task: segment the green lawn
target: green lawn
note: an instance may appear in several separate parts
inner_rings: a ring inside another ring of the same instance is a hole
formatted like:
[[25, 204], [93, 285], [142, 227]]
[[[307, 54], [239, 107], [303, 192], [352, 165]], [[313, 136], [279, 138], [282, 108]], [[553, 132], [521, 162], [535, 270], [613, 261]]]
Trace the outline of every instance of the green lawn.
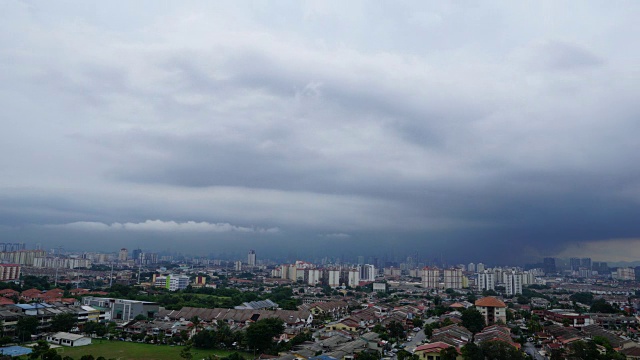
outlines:
[[[112, 341], [94, 339], [91, 345], [74, 348], [67, 347], [57, 348], [59, 354], [63, 356], [69, 356], [77, 360], [79, 360], [81, 356], [89, 354], [96, 358], [103, 355], [107, 360], [111, 358], [121, 360], [179, 360], [182, 346], [154, 345], [130, 342]], [[232, 353], [232, 351], [220, 350], [203, 350], [192, 348], [191, 351], [194, 360], [199, 360], [211, 355], [217, 355], [223, 357]], [[240, 353], [247, 359], [252, 359], [251, 354], [245, 353]]]

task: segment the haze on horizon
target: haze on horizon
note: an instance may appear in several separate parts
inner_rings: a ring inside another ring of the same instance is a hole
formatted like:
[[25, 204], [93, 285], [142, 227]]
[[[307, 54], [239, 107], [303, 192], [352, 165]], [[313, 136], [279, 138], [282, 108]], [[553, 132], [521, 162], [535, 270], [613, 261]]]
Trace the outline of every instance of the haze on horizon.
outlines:
[[265, 254], [361, 255], [418, 253], [426, 258], [443, 256], [452, 261], [521, 262], [547, 256], [592, 256], [594, 260], [625, 261], [640, 260], [640, 140], [640, 90], [638, 2], [532, 1], [528, 2], [314, 1], [157, 2], [5, 1], [0, 6], [0, 242], [41, 243], [44, 248], [76, 248], [112, 251], [122, 246], [178, 250], [188, 253], [244, 252], [251, 247]]

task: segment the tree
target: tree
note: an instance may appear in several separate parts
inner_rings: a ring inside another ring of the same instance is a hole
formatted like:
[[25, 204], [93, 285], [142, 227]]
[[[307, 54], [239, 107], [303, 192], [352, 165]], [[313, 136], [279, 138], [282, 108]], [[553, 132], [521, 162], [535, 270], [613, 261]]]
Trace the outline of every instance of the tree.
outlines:
[[588, 292], [580, 292], [578, 293], [573, 294], [568, 298], [573, 301], [587, 305], [591, 305], [593, 301], [593, 294]]
[[599, 299], [595, 301], [592, 304], [590, 308], [590, 312], [597, 313], [617, 313], [618, 311], [616, 308], [609, 304], [603, 299]]
[[32, 348], [32, 352], [29, 354], [29, 358], [32, 359], [36, 359], [41, 358], [43, 354], [47, 352], [50, 348], [50, 347], [47, 341], [43, 340], [39, 340]]
[[525, 360], [525, 355], [520, 351], [516, 348], [505, 342], [500, 340], [494, 340], [492, 341], [486, 341], [481, 344], [480, 347], [484, 356], [488, 359], [497, 360]]
[[398, 351], [396, 355], [398, 360], [418, 360], [418, 356], [407, 351], [407, 350], [402, 349]]
[[18, 338], [24, 341], [26, 340], [30, 340], [31, 335], [37, 334], [38, 323], [39, 325], [38, 319], [34, 316], [24, 316], [19, 319], [16, 325], [16, 334]]
[[388, 326], [389, 336], [396, 339], [400, 340], [405, 338], [405, 332], [404, 327], [401, 323], [394, 321], [392, 321]]
[[468, 308], [463, 311], [461, 319], [462, 319], [462, 325], [474, 334], [480, 332], [485, 327], [485, 323], [483, 315], [475, 308]]
[[51, 331], [58, 332], [69, 332], [77, 323], [77, 316], [72, 313], [62, 313], [54, 316], [51, 321]]
[[239, 353], [237, 352], [235, 352], [225, 357], [220, 360], [245, 360], [243, 356]]
[[180, 353], [180, 357], [186, 360], [192, 360], [193, 356], [191, 352], [191, 347], [192, 347], [190, 343], [188, 343], [181, 349]]
[[459, 354], [456, 348], [452, 346], [445, 349], [443, 349], [440, 353], [440, 359], [443, 360], [456, 360]]
[[475, 343], [471, 342], [463, 346], [461, 350], [462, 354], [464, 360], [485, 360], [485, 358], [480, 347], [478, 347]]
[[412, 319], [413, 326], [416, 327], [422, 327], [424, 323], [422, 319], [417, 317], [416, 317]]
[[355, 359], [360, 360], [379, 360], [381, 357], [379, 352], [378, 351], [372, 352], [374, 351], [363, 351], [361, 352], [360, 352], [355, 355]]
[[280, 335], [284, 330], [284, 324], [282, 320], [277, 318], [268, 318], [270, 319], [259, 320], [249, 326], [246, 331], [246, 338], [249, 348], [253, 349], [259, 352], [263, 352], [273, 346], [274, 344], [273, 338]]

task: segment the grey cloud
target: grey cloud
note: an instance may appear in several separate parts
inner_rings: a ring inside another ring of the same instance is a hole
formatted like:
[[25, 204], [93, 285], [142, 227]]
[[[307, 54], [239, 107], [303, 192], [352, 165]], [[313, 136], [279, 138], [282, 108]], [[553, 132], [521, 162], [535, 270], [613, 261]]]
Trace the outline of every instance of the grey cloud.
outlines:
[[550, 41], [539, 45], [536, 48], [537, 51], [531, 61], [542, 69], [546, 70], [567, 71], [600, 66], [604, 64], [604, 60], [586, 49], [577, 45], [558, 41]]
[[[118, 29], [82, 8], [82, 22], [49, 19], [46, 5], [35, 5], [27, 12], [20, 5], [5, 5], [0, 17], [0, 106], [5, 110], [0, 133], [0, 223], [6, 236], [35, 239], [44, 233], [43, 225], [63, 243], [65, 235], [79, 239], [78, 226], [111, 231], [94, 231], [102, 241], [117, 233], [125, 238], [158, 236], [164, 242], [181, 233], [203, 249], [210, 245], [208, 235], [223, 243], [231, 237], [260, 236], [258, 229], [279, 229], [276, 242], [292, 248], [322, 252], [313, 241], [336, 241], [348, 233], [350, 253], [371, 242], [381, 249], [414, 249], [434, 257], [439, 253], [498, 258], [504, 253], [474, 245], [481, 242], [506, 252], [526, 249], [526, 255], [538, 256], [559, 251], [575, 242], [637, 237], [639, 171], [633, 156], [638, 150], [637, 78], [626, 59], [638, 57], [638, 48], [626, 32], [597, 21], [600, 10], [586, 6], [582, 17], [565, 16], [560, 4], [551, 7], [559, 18], [548, 32], [543, 10], [496, 3], [473, 7], [454, 4], [429, 6], [417, 3], [393, 7], [346, 5], [344, 11], [293, 7], [248, 9], [241, 5], [175, 6], [171, 11], [132, 9], [145, 15]], [[172, 231], [123, 231], [129, 229], [165, 228]], [[611, 41], [604, 45], [593, 33], [599, 31]], [[281, 11], [289, 21], [284, 22], [271, 16]], [[593, 32], [573, 33], [587, 25]], [[619, 22], [631, 26], [635, 20], [623, 18]], [[341, 34], [349, 27], [354, 28], [351, 37]], [[323, 24], [335, 24], [331, 32]]]

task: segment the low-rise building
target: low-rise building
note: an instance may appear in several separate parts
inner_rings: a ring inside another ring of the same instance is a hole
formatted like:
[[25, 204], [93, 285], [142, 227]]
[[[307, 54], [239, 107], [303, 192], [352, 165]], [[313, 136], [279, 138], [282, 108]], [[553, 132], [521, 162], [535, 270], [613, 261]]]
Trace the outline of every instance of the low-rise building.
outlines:
[[58, 345], [73, 347], [84, 346], [91, 344], [91, 339], [82, 335], [69, 333], [65, 332], [59, 332], [52, 335], [47, 336], [46, 340], [51, 343]]
[[504, 302], [492, 296], [488, 296], [480, 299], [475, 302], [475, 306], [480, 312], [483, 316], [486, 324], [491, 325], [497, 322], [501, 322], [506, 325], [506, 310], [507, 306]]

